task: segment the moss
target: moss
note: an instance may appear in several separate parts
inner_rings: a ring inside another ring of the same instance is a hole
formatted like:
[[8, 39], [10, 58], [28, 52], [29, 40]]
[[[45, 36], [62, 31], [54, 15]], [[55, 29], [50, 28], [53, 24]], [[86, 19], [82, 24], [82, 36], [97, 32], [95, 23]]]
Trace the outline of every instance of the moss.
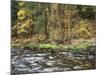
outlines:
[[30, 42], [28, 45], [27, 43], [24, 47], [24, 49], [33, 49], [34, 47]]
[[57, 51], [66, 51], [79, 52], [86, 52], [86, 53], [95, 51], [95, 49], [93, 45], [95, 44], [92, 43], [87, 41], [78, 43], [78, 44], [73, 45], [61, 44], [52, 44], [46, 43], [48, 44], [39, 43], [35, 43], [35, 42], [30, 39], [32, 38], [28, 39], [25, 39], [17, 41], [14, 40], [12, 43], [12, 47], [15, 48], [23, 48], [24, 49], [37, 50], [35, 49], [40, 50], [45, 50], [49, 51], [49, 50], [53, 51], [54, 49], [55, 53]]
[[74, 45], [70, 45], [68, 48], [73, 51], [75, 51], [82, 52], [87, 51], [90, 46], [94, 46], [92, 44], [85, 42], [86, 43], [82, 43], [72, 46]]
[[[39, 44], [35, 45], [32, 43], [27, 43], [27, 45], [26, 43], [24, 47], [35, 48], [33, 47], [41, 48], [54, 49], [66, 49], [79, 50], [86, 49], [90, 46], [92, 46], [92, 44], [82, 43], [84, 44], [73, 45], [75, 46], [71, 45], [62, 45], [50, 44]], [[14, 46], [17, 45], [15, 46], [19, 46], [21, 45], [14, 44]], [[12, 43], [12, 45], [13, 45], [13, 44]]]
[[48, 48], [55, 49], [59, 49], [61, 47], [59, 45], [51, 44], [41, 44], [40, 43], [39, 48]]

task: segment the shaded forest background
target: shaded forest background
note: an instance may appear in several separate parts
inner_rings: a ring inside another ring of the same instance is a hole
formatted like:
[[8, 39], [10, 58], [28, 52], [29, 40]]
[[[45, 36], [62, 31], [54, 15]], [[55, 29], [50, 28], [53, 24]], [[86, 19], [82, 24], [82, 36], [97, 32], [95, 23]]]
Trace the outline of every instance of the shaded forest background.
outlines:
[[[73, 42], [73, 40], [85, 39], [86, 40], [91, 39], [95, 39], [96, 35], [96, 16], [95, 18], [96, 12], [96, 6], [81, 5], [65, 4], [47, 3], [30, 2], [12, 1], [11, 12], [12, 15], [11, 20], [12, 20], [11, 23], [12, 38], [12, 42], [22, 42], [24, 42], [20, 44], [24, 44], [30, 42], [35, 43], [33, 44], [40, 43], [51, 43], [72, 44]], [[20, 41], [19, 40], [20, 38]], [[25, 40], [26, 39], [28, 40]]]

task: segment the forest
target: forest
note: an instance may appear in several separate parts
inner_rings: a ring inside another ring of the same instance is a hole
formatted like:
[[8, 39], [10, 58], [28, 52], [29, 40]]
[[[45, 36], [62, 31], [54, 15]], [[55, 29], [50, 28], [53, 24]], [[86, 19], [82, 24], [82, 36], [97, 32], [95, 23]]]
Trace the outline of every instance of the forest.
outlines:
[[[51, 61], [40, 61], [43, 60], [40, 56], [40, 59], [42, 60], [37, 59], [38, 63], [41, 62], [39, 65], [45, 66], [45, 68], [42, 67], [42, 71], [41, 69], [32, 68], [35, 67], [31, 65], [31, 70], [32, 71], [28, 71], [26, 67], [26, 69], [25, 71], [21, 69], [19, 70], [16, 66], [16, 64], [13, 64], [12, 68], [15, 70], [13, 70], [14, 74], [16, 70], [15, 69], [16, 68], [18, 69], [16, 73], [24, 73], [29, 72], [27, 73], [36, 72], [46, 72], [59, 71], [76, 70], [91, 69], [95, 69], [95, 61], [96, 41], [96, 6], [82, 5], [68, 4], [48, 3], [37, 2], [17, 1], [12, 1], [11, 4], [11, 38], [12, 58], [13, 60], [17, 53], [17, 56], [16, 61], [12, 60], [12, 62], [15, 62], [19, 59], [23, 57], [19, 57], [26, 54], [27, 56], [27, 50], [28, 50], [30, 54], [34, 55], [34, 53], [36, 54], [41, 53], [42, 56], [44, 54], [42, 53], [48, 54], [47, 56], [48, 58], [43, 57]], [[27, 66], [30, 65], [30, 62], [28, 62], [29, 64], [25, 65]], [[16, 54], [14, 56], [14, 52], [15, 50]], [[56, 59], [59, 59], [59, 61], [56, 61]], [[76, 58], [79, 57], [80, 59]], [[81, 58], [84, 57], [85, 59]], [[30, 60], [31, 59], [27, 60], [30, 61]], [[67, 56], [66, 54], [67, 51]], [[70, 67], [72, 68], [67, 68]]]

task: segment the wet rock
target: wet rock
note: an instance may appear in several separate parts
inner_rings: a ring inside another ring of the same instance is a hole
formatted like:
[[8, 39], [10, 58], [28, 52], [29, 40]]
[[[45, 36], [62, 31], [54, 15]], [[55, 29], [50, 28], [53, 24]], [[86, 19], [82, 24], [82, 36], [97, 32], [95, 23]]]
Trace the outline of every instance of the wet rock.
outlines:
[[45, 65], [52, 66], [57, 62], [53, 61], [49, 61], [45, 63], [47, 64]]
[[22, 69], [26, 68], [26, 66], [22, 64], [18, 65], [17, 64], [16, 68], [22, 68]]
[[45, 72], [49, 72], [58, 71], [60, 69], [57, 67], [54, 67], [50, 68], [46, 68], [42, 71]]
[[[35, 72], [33, 73], [42, 72], [47, 72], [62, 71], [76, 70], [80, 70], [85, 68], [86, 69], [92, 69], [91, 66], [94, 65], [94, 62], [91, 61], [95, 61], [95, 55], [81, 53], [77, 53], [76, 51], [76, 53], [68, 51], [58, 52], [51, 54], [53, 53], [47, 52], [41, 52], [40, 50], [36, 51], [38, 50], [25, 50], [23, 54], [22, 52], [21, 55], [19, 55], [20, 51], [23, 52], [22, 49], [13, 49], [12, 54], [13, 52], [11, 62], [13, 64], [12, 69], [14, 65], [14, 69], [12, 71], [15, 73], [31, 73]], [[83, 64], [80, 66], [78, 65]], [[86, 61], [88, 62], [85, 62]], [[89, 64], [91, 65], [88, 65]]]
[[70, 71], [72, 69], [69, 67], [65, 67], [67, 68], [59, 68], [59, 71]]
[[65, 71], [70, 71], [72, 69], [68, 67], [63, 69]]
[[32, 67], [31, 72], [41, 72], [41, 66], [33, 66], [33, 69]]
[[73, 54], [74, 53], [68, 52], [67, 51], [67, 56], [70, 57], [74, 57]]
[[54, 59], [54, 57], [50, 56], [49, 55], [49, 59]]
[[22, 58], [22, 60], [27, 61], [34, 60], [36, 58], [34, 57], [28, 57], [30, 58], [26, 57], [24, 58]]
[[40, 57], [46, 56], [47, 54], [42, 53], [40, 54], [35, 54], [35, 56]]
[[80, 69], [81, 71], [82, 67], [80, 66], [77, 66], [73, 67], [73, 69], [78, 70]]
[[31, 68], [16, 68], [15, 72], [21, 74], [25, 73], [29, 73], [30, 69]]
[[25, 57], [31, 57], [33, 55], [29, 54], [26, 54]]
[[89, 55], [88, 57], [89, 59], [93, 59], [96, 58], [92, 55]]

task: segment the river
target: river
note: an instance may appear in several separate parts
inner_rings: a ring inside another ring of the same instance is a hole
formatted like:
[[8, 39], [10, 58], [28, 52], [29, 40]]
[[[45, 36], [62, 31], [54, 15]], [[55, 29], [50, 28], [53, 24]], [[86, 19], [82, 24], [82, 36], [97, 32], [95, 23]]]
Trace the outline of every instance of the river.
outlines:
[[20, 74], [35, 73], [50, 72], [54, 72], [69, 71], [80, 70], [95, 69], [95, 57], [96, 59], [95, 53], [87, 52], [89, 53], [84, 53], [76, 52], [68, 51], [54, 52], [54, 53], [46, 51], [38, 50], [32, 50], [24, 49], [26, 50], [20, 49], [16, 49], [12, 48], [11, 51], [11, 69], [12, 75], [16, 74]]

